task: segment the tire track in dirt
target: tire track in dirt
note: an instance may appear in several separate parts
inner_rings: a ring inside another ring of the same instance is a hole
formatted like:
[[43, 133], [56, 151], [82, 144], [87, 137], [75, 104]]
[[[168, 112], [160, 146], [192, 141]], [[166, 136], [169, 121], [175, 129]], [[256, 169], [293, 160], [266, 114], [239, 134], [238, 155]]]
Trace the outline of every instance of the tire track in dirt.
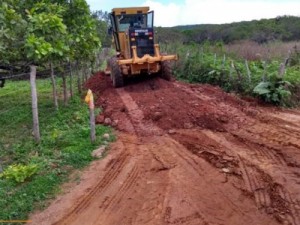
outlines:
[[99, 208], [103, 208], [103, 210], [104, 212], [110, 208], [115, 208], [113, 207], [119, 203], [122, 198], [122, 197], [126, 196], [127, 193], [134, 184], [134, 182], [138, 179], [139, 173], [138, 169], [135, 165], [134, 168], [129, 172], [128, 176], [125, 180], [124, 183], [115, 195], [110, 199], [106, 199], [106, 201], [102, 203], [99, 207]]
[[[230, 143], [226, 143], [225, 139], [219, 138], [223, 136], [221, 134], [216, 135], [210, 131], [203, 131], [207, 135], [207, 139], [211, 138], [213, 140], [222, 145], [222, 149], [226, 148], [225, 154], [231, 155], [229, 151], [233, 151], [238, 159], [239, 167], [235, 168], [230, 167], [231, 164], [224, 163], [223, 159], [229, 157], [225, 155], [217, 159], [222, 163], [218, 164], [211, 158], [203, 158], [213, 165], [224, 169], [228, 169], [228, 174], [241, 174], [247, 191], [251, 195], [253, 194], [257, 207], [267, 213], [273, 214], [276, 219], [284, 223], [295, 224], [299, 224], [299, 209], [295, 208], [291, 203], [291, 200], [287, 198], [283, 198], [283, 200], [277, 199], [279, 194], [277, 190], [272, 190], [272, 186], [276, 184], [281, 183], [282, 177], [278, 177], [274, 176], [280, 171], [286, 171], [283, 165], [279, 167], [268, 159], [268, 161], [260, 160], [251, 160], [251, 152]], [[288, 179], [290, 181], [290, 185], [294, 185], [294, 194], [296, 189], [299, 189], [299, 179], [294, 182], [292, 182], [293, 177], [286, 173], [284, 179]], [[285, 193], [289, 192], [281, 184], [281, 188]], [[199, 154], [194, 148], [193, 153], [201, 157], [201, 153]], [[180, 131], [176, 139], [179, 140], [182, 136]], [[188, 145], [189, 149], [197, 147], [194, 145]], [[276, 203], [280, 200], [280, 204]], [[199, 152], [203, 151], [201, 148]], [[186, 144], [183, 140], [184, 145]]]
[[[250, 167], [244, 167], [244, 173], [247, 174], [243, 176], [244, 180], [248, 180], [248, 191], [254, 194], [256, 202], [258, 208], [269, 208], [271, 203], [270, 196], [268, 192], [265, 187], [266, 183], [262, 182], [262, 178], [259, 173], [254, 166], [250, 164]], [[250, 148], [255, 152], [255, 156], [257, 163], [264, 163], [278, 165], [285, 167], [286, 165], [284, 158], [279, 154], [271, 148], [263, 148], [260, 146], [255, 146]], [[194, 93], [190, 90], [185, 88], [183, 89], [190, 94], [192, 94], [202, 100], [207, 100], [207, 99], [211, 100], [213, 98], [206, 98]], [[215, 161], [220, 161], [220, 154], [210, 153], [212, 155], [214, 155]], [[234, 109], [230, 109], [231, 112], [236, 112], [240, 109], [232, 108]], [[249, 124], [253, 125], [252, 117], [249, 122]], [[297, 224], [296, 220], [290, 221], [293, 224]], [[178, 87], [182, 89], [182, 85], [175, 85]], [[260, 135], [258, 139], [263, 139]], [[296, 213], [292, 212], [292, 216]], [[278, 141], [284, 140], [283, 138]], [[273, 140], [277, 140], [275, 137]], [[218, 139], [217, 142], [221, 142]], [[258, 144], [255, 141], [254, 144]], [[258, 130], [254, 128], [253, 130]], [[260, 134], [264, 134], [263, 132]], [[200, 154], [200, 156], [202, 155], [204, 154]], [[263, 158], [263, 160], [260, 159]], [[293, 134], [296, 135], [298, 134]], [[290, 142], [289, 143], [291, 146]]]
[[[137, 121], [139, 116], [139, 120], [144, 118], [143, 115], [142, 111], [137, 109], [137, 105], [132, 102], [134, 102], [132, 98], [122, 89], [118, 92], [123, 100], [124, 103], [128, 109], [129, 116], [130, 115], [133, 119], [133, 121]], [[193, 218], [193, 219], [197, 219], [202, 218], [201, 223], [208, 224], [209, 224], [204, 218], [199, 212], [195, 212], [197, 213], [188, 216], [175, 219], [171, 224], [174, 224], [186, 222]], [[184, 167], [191, 167], [191, 164], [194, 171], [195, 172], [199, 171], [199, 169], [191, 162], [194, 162], [189, 160], [181, 154], [177, 152], [177, 155], [186, 162], [188, 162], [186, 166]], [[166, 163], [162, 162], [163, 157], [157, 157], [154, 153], [154, 157], [161, 165], [162, 163], [162, 170], [169, 169], [175, 167], [166, 166]], [[135, 125], [134, 125], [139, 131], [143, 130], [143, 125], [142, 127], [140, 123], [135, 123]], [[160, 130], [152, 124], [146, 128], [153, 130]], [[171, 148], [176, 151], [176, 149], [181, 149], [185, 147], [181, 146], [180, 147], [180, 148], [175, 147]], [[196, 221], [198, 222], [194, 224], [199, 224], [200, 221]], [[188, 155], [187, 151], [184, 155]], [[170, 214], [169, 216], [166, 216], [170, 219]], [[232, 201], [230, 201], [229, 204], [231, 203], [232, 205]], [[177, 162], [179, 159], [177, 156]], [[227, 199], [225, 199], [225, 202], [227, 202]], [[170, 206], [168, 209], [172, 209]], [[164, 147], [165, 151], [166, 147]], [[164, 218], [166, 218], [166, 217], [165, 215]], [[168, 154], [170, 154], [169, 151]], [[198, 174], [199, 175], [202, 173]]]
[[274, 146], [268, 146], [264, 144], [256, 142], [254, 138], [249, 139], [248, 136], [242, 136], [241, 133], [237, 133], [233, 132], [232, 135], [234, 136], [230, 140], [239, 142], [246, 146], [245, 147], [245, 148], [250, 150], [253, 154], [255, 158], [259, 160], [260, 159], [263, 161], [268, 161], [268, 163], [273, 164], [271, 163], [276, 164], [284, 166], [287, 166], [287, 162], [285, 160], [283, 156], [278, 150], [279, 149], [272, 147]]
[[[205, 169], [200, 165], [203, 164], [202, 158], [192, 156], [195, 154], [190, 154], [185, 151], [183, 152], [177, 150], [185, 148], [181, 145], [181, 144], [173, 139], [172, 142], [176, 145], [182, 147], [176, 148], [172, 148], [175, 149], [177, 155], [182, 159], [191, 167], [195, 170], [194, 171], [205, 181], [206, 185], [207, 183], [210, 187], [210, 182], [205, 178], [206, 173], [210, 173], [208, 171], [204, 171], [208, 169], [207, 168]], [[241, 211], [239, 207], [230, 200], [231, 199], [225, 196], [227, 195], [222, 194], [221, 198], [226, 198], [222, 200], [225, 201], [227, 205], [231, 205], [235, 211], [239, 214], [245, 215], [245, 213]], [[208, 189], [212, 189], [218, 192], [222, 193], [222, 191], [219, 187], [211, 185], [212, 186]], [[211, 173], [213, 173], [217, 172], [212, 168], [209, 170], [213, 170], [215, 171]], [[225, 182], [227, 182], [226, 179]]]
[[279, 186], [278, 187], [278, 192], [279, 192], [281, 197], [287, 202], [291, 211], [291, 213], [289, 214], [287, 214], [287, 216], [290, 222], [293, 222], [295, 224], [300, 224], [299, 210], [299, 206], [296, 202], [292, 200], [291, 196], [283, 187]]
[[[235, 131], [231, 133], [239, 139], [258, 146], [261, 151], [264, 151], [264, 155], [269, 154], [270, 157], [275, 157], [283, 163], [292, 166], [300, 167], [299, 161], [300, 159], [300, 151], [299, 153], [300, 145], [299, 141], [300, 139], [300, 135], [287, 133], [283, 130], [272, 125], [265, 124], [264, 126], [258, 125], [250, 127], [245, 127], [245, 129], [238, 132]], [[285, 151], [282, 151], [282, 148], [285, 148]], [[257, 132], [258, 129], [261, 132]], [[276, 130], [276, 132], [273, 131]]]
[[[279, 126], [268, 131], [262, 129], [258, 138], [260, 140], [265, 138], [264, 143], [268, 143], [270, 136], [272, 142], [269, 147], [265, 148], [262, 144], [258, 145], [256, 141], [252, 142], [245, 138], [243, 140], [249, 143], [256, 145], [255, 147], [251, 147], [252, 152], [255, 152], [255, 156], [260, 162], [258, 163], [264, 163], [278, 165], [280, 167], [275, 169], [279, 170], [283, 168], [287, 169], [287, 164], [284, 157], [282, 155], [281, 151], [273, 146], [275, 141], [278, 141], [281, 146], [285, 142], [287, 146], [291, 146], [299, 149], [299, 143], [298, 139], [299, 135], [296, 133], [290, 133], [288, 129]], [[243, 161], [239, 155], [240, 167], [242, 171], [243, 178], [247, 187], [248, 191], [253, 192], [258, 208], [268, 208], [271, 203], [270, 196], [265, 187], [265, 185], [260, 175], [256, 170], [254, 165], [250, 163], [250, 167], [244, 165]], [[293, 219], [285, 220], [292, 224], [299, 224], [299, 220], [298, 217], [299, 211], [295, 210], [290, 204], [289, 207], [291, 211], [292, 211], [290, 215]], [[196, 96], [200, 99], [204, 98], [197, 93], [195, 93], [188, 89], [184, 88], [185, 91]], [[281, 131], [281, 134], [287, 135], [283, 137], [279, 135], [276, 136], [276, 129]], [[254, 131], [258, 131], [260, 129], [250, 127], [254, 135]], [[270, 125], [264, 124], [263, 128], [267, 130]], [[176, 86], [182, 88], [181, 84]], [[244, 135], [248, 137], [252, 135]], [[289, 202], [292, 201], [285, 199]], [[220, 140], [216, 141], [220, 143]], [[238, 134], [235, 135], [240, 136], [240, 134], [236, 135]], [[299, 182], [299, 180], [295, 183]]]
[[132, 98], [129, 93], [124, 90], [123, 88], [120, 88], [116, 90], [119, 96], [122, 100], [126, 107], [128, 111], [128, 114], [131, 120], [131, 122], [135, 129], [136, 134], [143, 135], [157, 135], [162, 134], [162, 130], [160, 129], [156, 126], [150, 121], [143, 121], [144, 117], [144, 115], [142, 111], [141, 111], [136, 103]]
[[[249, 180], [250, 190], [254, 194], [257, 204], [259, 208], [265, 208], [269, 211], [270, 202], [272, 203], [270, 196], [275, 194], [270, 192], [270, 187], [276, 184], [280, 184], [281, 188], [285, 193], [289, 193], [291, 190], [294, 194], [294, 198], [299, 199], [300, 195], [299, 196], [300, 192], [295, 190], [300, 190], [300, 186], [299, 179], [295, 179], [293, 173], [287, 172], [291, 169], [285, 164], [280, 164], [272, 157], [268, 159], [264, 159], [260, 158], [257, 160], [252, 159], [249, 155], [250, 152], [237, 146], [232, 142], [228, 143], [224, 140], [219, 140], [218, 142], [223, 144], [230, 149], [234, 149], [234, 152], [237, 153], [245, 173], [242, 173], [244, 180]], [[287, 209], [291, 212], [286, 212], [284, 208], [276, 214], [275, 217], [278, 218], [280, 213], [283, 213], [289, 217], [294, 218], [288, 220], [292, 224], [299, 224], [299, 209], [295, 210], [293, 206], [290, 198], [284, 198], [287, 204]], [[216, 140], [220, 139], [221, 135], [216, 136], [216, 135], [209, 132], [210, 136]], [[275, 205], [275, 210], [281, 210], [276, 208], [279, 207]], [[282, 175], [277, 175], [282, 172]], [[276, 196], [279, 193], [275, 193]], [[285, 184], [289, 184], [288, 186]]]
[[[247, 209], [243, 212], [244, 207], [238, 206], [226, 193], [228, 189], [223, 187], [219, 187], [213, 184], [215, 181], [211, 178], [207, 179], [207, 174], [210, 174], [220, 176], [219, 172], [213, 168], [208, 166], [202, 159], [198, 157], [185, 151], [181, 151], [185, 148], [177, 142], [173, 140], [172, 144], [179, 147], [171, 147], [175, 151], [178, 156], [178, 161], [181, 161], [181, 168], [185, 168], [185, 175], [193, 179], [196, 184], [198, 184], [199, 192], [202, 192], [199, 190], [204, 190], [206, 196], [214, 196], [215, 198], [211, 199], [199, 198], [199, 196], [193, 196], [192, 191], [194, 187], [189, 187], [187, 193], [189, 193], [185, 200], [189, 199], [188, 203], [190, 204], [188, 208], [190, 210], [194, 208], [196, 211], [194, 215], [198, 215], [199, 220], [197, 224], [223, 224], [220, 219], [219, 221], [214, 217], [215, 221], [211, 222], [212, 218], [206, 216], [212, 214], [211, 209], [217, 216], [219, 213], [215, 206], [217, 204], [214, 199], [218, 199], [218, 202], [222, 202], [222, 204], [227, 205], [230, 211], [234, 211], [237, 217], [245, 217]], [[177, 184], [178, 186], [183, 185], [180, 190], [188, 189], [184, 184]], [[224, 182], [224, 177], [222, 176], [217, 180], [222, 179], [218, 182]], [[178, 175], [177, 175], [175, 180], [182, 182]], [[179, 204], [169, 204], [175, 206], [175, 207]], [[223, 213], [228, 210], [222, 209]], [[200, 201], [195, 202], [196, 199], [199, 199]], [[186, 209], [182, 209], [183, 207], [179, 210], [188, 210]], [[177, 219], [172, 220], [177, 222]], [[179, 172], [175, 173], [179, 175]]]
[[[284, 128], [293, 129], [296, 131], [300, 131], [300, 115], [298, 112], [294, 111], [290, 111], [289, 113], [281, 112], [274, 113], [270, 113], [267, 115], [276, 120], [280, 121], [285, 125], [281, 127]], [[280, 125], [280, 124], [281, 123], [277, 124]]]
[[59, 221], [53, 224], [57, 225], [61, 224], [70, 223], [73, 219], [73, 217], [83, 211], [90, 203], [93, 199], [94, 195], [95, 195], [99, 192], [103, 191], [111, 183], [118, 174], [119, 171], [123, 168], [126, 163], [126, 152], [122, 152], [122, 155], [119, 156], [117, 161], [112, 164], [106, 174], [104, 178], [100, 180], [96, 186], [85, 196], [83, 196], [71, 211], [63, 218]]
[[[144, 124], [140, 123], [139, 121], [144, 118], [142, 111], [138, 109], [138, 108], [131, 96], [122, 89], [120, 89], [121, 91], [117, 90], [123, 100], [125, 105], [128, 110], [128, 114], [133, 122], [135, 129], [139, 135], [147, 135], [155, 133], [159, 133], [156, 131], [162, 131], [151, 123], [147, 123], [147, 128], [146, 130]], [[176, 164], [173, 162], [168, 161], [170, 152], [166, 150], [167, 146], [171, 144], [167, 141], [162, 144], [158, 145], [159, 146], [163, 146], [163, 151], [157, 151], [157, 145], [153, 148], [148, 148], [153, 154], [153, 158], [161, 165], [157, 171], [161, 171], [168, 170], [175, 168], [178, 163]], [[199, 212], [196, 212], [191, 215], [181, 217], [170, 220], [170, 224], [186, 223], [184, 222], [191, 223], [194, 219], [196, 224], [202, 223], [209, 224]], [[179, 153], [180, 157], [185, 161], [189, 161], [187, 163], [182, 162], [180, 163], [186, 165], [181, 167], [183, 168], [190, 167], [192, 161], [183, 156], [184, 154]], [[193, 164], [192, 169], [193, 167], [193, 173], [196, 173], [198, 177], [200, 174], [203, 176], [203, 174], [199, 173], [199, 169]], [[173, 146], [174, 142], [171, 140], [172, 150], [179, 148]], [[185, 149], [181, 144], [179, 149]], [[141, 211], [147, 211], [147, 208], [145, 208]], [[178, 157], [178, 152], [176, 159], [180, 161]], [[232, 205], [232, 200], [228, 204]], [[223, 201], [227, 202], [226, 197]], [[189, 154], [185, 151], [185, 155]], [[156, 132], [150, 132], [154, 130]], [[240, 207], [236, 207], [237, 209]], [[178, 179], [177, 180], [178, 183]]]
[[265, 191], [265, 186], [260, 180], [260, 176], [255, 169], [252, 168], [246, 165], [244, 161], [241, 156], [239, 156], [240, 162], [240, 167], [242, 171], [242, 176], [247, 188], [249, 192], [254, 194], [255, 200], [258, 208], [260, 209], [265, 207], [269, 207], [271, 204], [270, 196], [266, 190]]

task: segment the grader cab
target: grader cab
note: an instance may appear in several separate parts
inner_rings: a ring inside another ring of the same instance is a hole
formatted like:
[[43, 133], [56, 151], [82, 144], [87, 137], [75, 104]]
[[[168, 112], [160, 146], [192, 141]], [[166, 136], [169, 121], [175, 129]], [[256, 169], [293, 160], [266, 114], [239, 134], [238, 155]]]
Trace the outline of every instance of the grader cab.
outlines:
[[133, 7], [129, 8], [114, 8], [110, 14], [111, 27], [109, 30], [113, 37], [114, 46], [117, 52], [117, 55], [108, 60], [106, 72], [110, 73], [114, 88], [121, 87], [124, 85], [124, 78], [130, 76], [144, 74], [158, 74], [163, 78], [170, 81], [172, 73], [170, 65], [170, 60], [177, 60], [177, 55], [169, 55], [161, 54], [160, 51], [159, 45], [154, 43], [154, 27], [153, 29], [154, 11], [149, 11], [149, 7]]

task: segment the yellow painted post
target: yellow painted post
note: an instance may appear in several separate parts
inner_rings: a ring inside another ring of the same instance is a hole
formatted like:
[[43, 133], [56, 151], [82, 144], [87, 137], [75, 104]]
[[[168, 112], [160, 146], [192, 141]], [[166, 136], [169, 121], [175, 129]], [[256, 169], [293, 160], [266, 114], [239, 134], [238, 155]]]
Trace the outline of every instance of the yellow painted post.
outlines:
[[95, 142], [96, 138], [95, 122], [94, 105], [94, 100], [92, 91], [89, 89], [85, 98], [85, 102], [89, 105], [90, 117], [90, 123], [91, 133], [90, 138], [91, 136], [91, 142]]

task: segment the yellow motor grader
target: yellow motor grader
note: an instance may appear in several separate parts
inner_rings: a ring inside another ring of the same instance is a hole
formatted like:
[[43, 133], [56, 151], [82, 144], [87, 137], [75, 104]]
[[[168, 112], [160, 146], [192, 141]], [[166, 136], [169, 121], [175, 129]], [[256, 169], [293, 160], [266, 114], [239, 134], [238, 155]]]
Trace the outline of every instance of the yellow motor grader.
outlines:
[[170, 65], [170, 60], [177, 60], [177, 55], [169, 55], [161, 54], [160, 51], [159, 45], [154, 43], [154, 27], [153, 29], [154, 11], [149, 11], [149, 7], [132, 7], [128, 8], [114, 8], [109, 15], [110, 17], [111, 27], [109, 28], [109, 32], [113, 37], [113, 43], [116, 50], [117, 54], [108, 60], [107, 65], [106, 73], [111, 75], [112, 82], [114, 87], [122, 87], [124, 84], [124, 77], [128, 76], [144, 74], [159, 74], [163, 79], [170, 80], [172, 73]]

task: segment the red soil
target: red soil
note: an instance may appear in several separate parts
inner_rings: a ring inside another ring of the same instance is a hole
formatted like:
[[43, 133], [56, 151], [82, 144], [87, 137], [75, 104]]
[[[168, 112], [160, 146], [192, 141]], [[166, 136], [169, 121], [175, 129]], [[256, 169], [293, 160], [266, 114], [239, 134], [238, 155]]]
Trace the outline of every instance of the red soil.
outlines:
[[95, 162], [83, 175], [82, 182], [67, 194], [58, 198], [47, 210], [32, 217], [34, 224], [100, 224], [105, 225], [154, 224], [241, 225], [300, 224], [300, 112], [296, 110], [283, 110], [270, 107], [263, 107], [254, 101], [242, 100], [215, 87], [207, 85], [191, 85], [179, 82], [168, 82], [157, 78], [147, 79], [141, 82], [129, 84], [124, 88], [114, 90], [108, 77], [100, 73], [91, 78], [85, 85], [96, 93], [97, 97], [96, 105], [103, 108], [102, 114], [98, 116], [98, 122], [102, 122], [108, 117], [117, 130], [117, 142], [111, 145], [111, 151], [105, 159]]

